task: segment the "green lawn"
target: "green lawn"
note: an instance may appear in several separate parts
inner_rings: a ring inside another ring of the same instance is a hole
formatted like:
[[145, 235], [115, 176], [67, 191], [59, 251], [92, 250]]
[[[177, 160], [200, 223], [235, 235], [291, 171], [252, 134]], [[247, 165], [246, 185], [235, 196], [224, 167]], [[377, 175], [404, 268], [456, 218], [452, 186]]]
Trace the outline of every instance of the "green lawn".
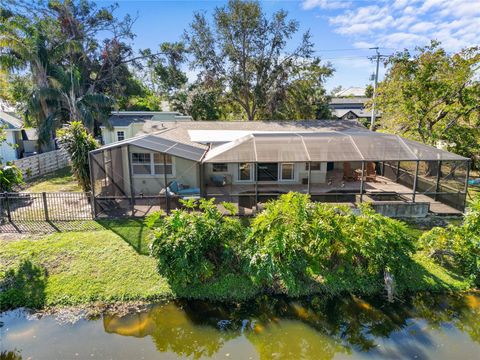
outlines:
[[[104, 220], [96, 223], [92, 230], [79, 232], [66, 232], [17, 240], [0, 240], [0, 301], [2, 309], [23, 306], [40, 308], [45, 306], [76, 305], [98, 301], [105, 302], [132, 300], [149, 300], [179, 297], [221, 300], [242, 300], [253, 297], [262, 292], [246, 275], [224, 274], [205, 285], [180, 289], [172, 289], [167, 279], [158, 274], [156, 260], [148, 256], [149, 233], [140, 220]], [[425, 258], [415, 256], [413, 260], [412, 274], [406, 277], [413, 280], [408, 284], [399, 285], [400, 290], [405, 291], [433, 290], [437, 291], [466, 290], [469, 286], [468, 281], [449, 272]], [[321, 281], [316, 280], [302, 286], [299, 295], [306, 295], [316, 292], [335, 294], [346, 292], [371, 293], [382, 291], [381, 284], [374, 285], [342, 274], [320, 274]]]
[[65, 167], [49, 174], [31, 180], [26, 182], [25, 184], [21, 186], [21, 191], [34, 193], [35, 192], [77, 192], [82, 191], [81, 187], [78, 184], [71, 172], [71, 167]]
[[49, 235], [37, 240], [25, 240], [0, 242], [0, 256], [2, 267], [0, 278], [3, 290], [0, 296], [3, 305], [10, 307], [22, 306], [39, 307], [55, 305], [71, 305], [96, 301], [136, 300], [140, 299], [144, 300], [171, 297], [172, 293], [165, 279], [157, 273], [155, 259], [138, 253], [118, 235], [108, 229], [98, 231], [64, 233]]

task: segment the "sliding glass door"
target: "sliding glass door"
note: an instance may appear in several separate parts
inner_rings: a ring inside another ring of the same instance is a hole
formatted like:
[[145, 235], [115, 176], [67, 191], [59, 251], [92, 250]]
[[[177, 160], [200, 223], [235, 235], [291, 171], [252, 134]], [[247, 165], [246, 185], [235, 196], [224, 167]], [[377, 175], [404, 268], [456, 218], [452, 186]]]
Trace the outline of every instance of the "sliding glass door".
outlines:
[[257, 178], [259, 182], [264, 181], [278, 181], [278, 163], [258, 163], [258, 171]]

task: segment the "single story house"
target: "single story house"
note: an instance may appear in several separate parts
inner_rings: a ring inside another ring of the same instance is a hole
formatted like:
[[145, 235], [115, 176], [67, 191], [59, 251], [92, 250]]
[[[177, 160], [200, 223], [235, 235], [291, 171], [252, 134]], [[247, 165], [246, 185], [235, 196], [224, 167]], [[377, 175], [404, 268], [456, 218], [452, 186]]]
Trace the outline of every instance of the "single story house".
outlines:
[[283, 121], [189, 121], [161, 123], [147, 120], [136, 136], [109, 144], [90, 153], [90, 167], [96, 214], [111, 214], [122, 212], [141, 216], [157, 206], [169, 208], [180, 205], [174, 199], [185, 197], [204, 197], [237, 203], [240, 212], [246, 213], [271, 198], [292, 190], [310, 194], [313, 200], [340, 203], [371, 202], [378, 207], [384, 206], [383, 212], [395, 216], [424, 215], [428, 212], [447, 214], [461, 213], [465, 207], [469, 162], [467, 158], [391, 134], [369, 131], [358, 122], [349, 120]]
[[167, 112], [145, 111], [117, 111], [112, 113], [108, 120], [110, 126], [101, 126], [102, 144], [109, 144], [117, 141], [121, 141], [135, 136], [138, 132], [142, 130], [144, 123], [148, 121], [158, 122], [160, 124], [166, 122], [191, 121], [193, 119], [189, 116], [185, 116], [178, 112]]

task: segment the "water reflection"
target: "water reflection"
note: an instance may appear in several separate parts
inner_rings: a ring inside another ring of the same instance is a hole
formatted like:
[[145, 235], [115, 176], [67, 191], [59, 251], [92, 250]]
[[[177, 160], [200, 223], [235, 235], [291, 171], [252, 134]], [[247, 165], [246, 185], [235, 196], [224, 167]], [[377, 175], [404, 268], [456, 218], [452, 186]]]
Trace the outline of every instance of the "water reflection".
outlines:
[[[319, 297], [297, 300], [264, 297], [245, 304], [227, 304], [196, 301], [181, 301], [149, 306], [145, 311], [124, 316], [105, 315], [103, 321], [85, 321], [70, 328], [63, 326], [61, 332], [50, 323], [42, 328], [41, 324], [45, 319], [18, 324], [7, 316], [5, 323], [12, 328], [5, 335], [6, 349], [19, 349], [29, 354], [40, 347], [25, 339], [34, 328], [37, 334], [50, 335], [54, 332], [65, 348], [62, 355], [77, 351], [76, 344], [93, 347], [91, 338], [95, 332], [95, 349], [100, 353], [116, 358], [131, 358], [132, 354], [141, 353], [146, 359], [155, 354], [170, 358], [175, 357], [202, 358], [215, 357], [277, 359], [331, 359], [337, 357], [376, 357], [396, 359], [409, 358], [477, 358], [480, 348], [480, 297], [477, 293], [460, 296], [446, 296], [423, 294], [410, 297], [394, 304], [385, 303], [382, 299], [363, 299], [351, 296], [329, 299]], [[83, 335], [91, 343], [83, 343], [69, 332]], [[4, 352], [0, 358], [12, 358], [12, 353]], [[116, 344], [118, 339], [122, 339], [123, 351]]]

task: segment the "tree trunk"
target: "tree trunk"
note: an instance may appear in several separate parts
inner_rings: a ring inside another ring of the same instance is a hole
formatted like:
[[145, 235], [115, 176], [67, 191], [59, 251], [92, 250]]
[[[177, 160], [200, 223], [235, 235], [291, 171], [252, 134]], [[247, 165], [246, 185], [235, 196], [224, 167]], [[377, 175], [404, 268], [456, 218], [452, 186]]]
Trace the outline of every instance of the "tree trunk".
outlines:
[[442, 176], [442, 175], [439, 165], [437, 161], [427, 161], [426, 164], [426, 171], [425, 175], [428, 176], [435, 177], [439, 175], [439, 170], [440, 172], [440, 176]]

